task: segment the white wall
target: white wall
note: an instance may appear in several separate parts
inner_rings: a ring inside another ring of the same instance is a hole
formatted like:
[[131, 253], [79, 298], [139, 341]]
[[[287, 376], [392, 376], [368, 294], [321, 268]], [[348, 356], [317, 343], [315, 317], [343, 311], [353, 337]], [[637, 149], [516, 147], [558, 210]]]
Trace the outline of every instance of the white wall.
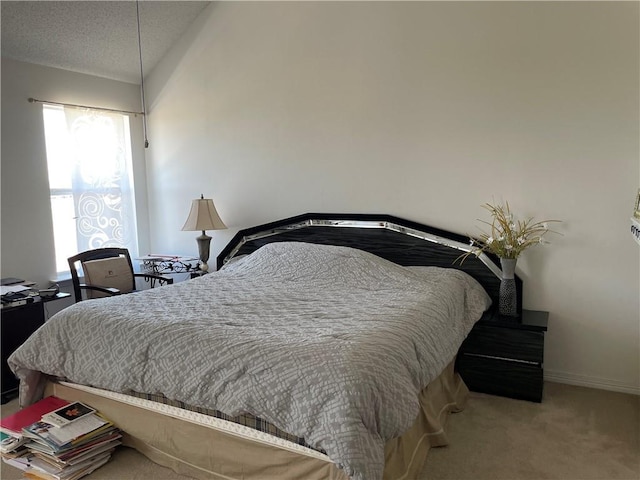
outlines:
[[[1, 238], [1, 276], [26, 278], [46, 287], [56, 274], [45, 143], [41, 104], [27, 102], [30, 97], [44, 100], [134, 111], [141, 111], [140, 86], [2, 58], [2, 85]], [[139, 230], [139, 243], [145, 254], [148, 249], [148, 222], [145, 166], [141, 117], [132, 117], [131, 122], [133, 162]]]
[[507, 199], [516, 212], [539, 219], [556, 218], [564, 220], [551, 246], [531, 248], [519, 259], [517, 271], [525, 281], [524, 307], [551, 311], [545, 356], [545, 373], [548, 379], [640, 393], [640, 250], [629, 233], [629, 221], [640, 180], [639, 151], [639, 5], [634, 2], [256, 2], [222, 2], [211, 5], [194, 28], [149, 78], [151, 148], [147, 152], [152, 250], [195, 255], [195, 232], [180, 232], [191, 201], [201, 193], [213, 198], [229, 230], [214, 233], [213, 258], [237, 229], [311, 211], [387, 213], [460, 233], [477, 233], [478, 218], [486, 218], [480, 204]]

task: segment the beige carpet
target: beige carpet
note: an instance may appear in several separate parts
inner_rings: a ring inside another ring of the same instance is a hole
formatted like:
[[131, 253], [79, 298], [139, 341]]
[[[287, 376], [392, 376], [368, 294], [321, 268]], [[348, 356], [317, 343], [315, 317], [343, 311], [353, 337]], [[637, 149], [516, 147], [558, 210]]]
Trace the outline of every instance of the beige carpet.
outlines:
[[[545, 479], [568, 480], [640, 480], [640, 396], [636, 396], [546, 382], [543, 403], [539, 404], [473, 393], [465, 410], [450, 417], [447, 427], [450, 443], [447, 447], [433, 449], [430, 453], [424, 471], [418, 480], [540, 480]], [[113, 460], [86, 478], [90, 480], [178, 480], [187, 478], [151, 462], [134, 450], [122, 447], [114, 456]], [[21, 472], [3, 464], [0, 473], [1, 480], [16, 480], [21, 478]], [[2, 416], [9, 414], [17, 409], [17, 401], [2, 406]]]
[[450, 445], [444, 448], [431, 450], [421, 479], [440, 480], [537, 480], [546, 479], [569, 480], [640, 480], [640, 396], [624, 394], [546, 382], [542, 404], [473, 393], [465, 411], [450, 417], [447, 427]]

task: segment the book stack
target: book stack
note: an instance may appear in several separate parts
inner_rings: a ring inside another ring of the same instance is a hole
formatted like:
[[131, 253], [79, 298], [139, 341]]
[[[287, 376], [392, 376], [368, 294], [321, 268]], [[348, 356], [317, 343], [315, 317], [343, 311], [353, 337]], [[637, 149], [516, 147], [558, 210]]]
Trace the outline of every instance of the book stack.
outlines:
[[3, 461], [23, 471], [24, 477], [36, 480], [75, 480], [89, 474], [109, 461], [114, 450], [121, 442], [121, 433], [112, 422], [90, 407], [79, 402], [70, 403], [54, 396], [50, 396], [8, 417], [2, 419], [0, 423], [0, 432], [4, 435], [0, 451]]

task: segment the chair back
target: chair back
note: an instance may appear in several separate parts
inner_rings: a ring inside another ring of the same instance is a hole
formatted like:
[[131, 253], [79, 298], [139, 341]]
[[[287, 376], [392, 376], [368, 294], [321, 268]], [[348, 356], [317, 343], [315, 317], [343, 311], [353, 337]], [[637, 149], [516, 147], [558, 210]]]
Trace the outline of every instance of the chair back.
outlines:
[[[122, 293], [128, 293], [135, 290], [135, 280], [132, 262], [127, 248], [108, 247], [82, 252], [68, 259], [76, 302], [83, 300], [80, 278], [78, 271], [80, 267], [83, 273], [85, 285], [116, 288]], [[98, 298], [110, 295], [98, 291], [86, 290], [86, 298]]]

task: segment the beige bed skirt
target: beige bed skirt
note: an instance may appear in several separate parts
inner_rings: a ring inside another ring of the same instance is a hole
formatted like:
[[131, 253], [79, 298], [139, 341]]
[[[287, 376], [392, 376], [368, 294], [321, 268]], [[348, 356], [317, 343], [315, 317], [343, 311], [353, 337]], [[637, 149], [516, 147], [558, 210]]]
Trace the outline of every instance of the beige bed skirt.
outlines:
[[[64, 399], [85, 402], [103, 413], [124, 431], [124, 444], [137, 450], [156, 463], [170, 468], [178, 473], [200, 479], [268, 480], [272, 479], [347, 480], [347, 475], [325, 455], [316, 451], [234, 423], [159, 403], [93, 388], [66, 383], [48, 383], [45, 395], [52, 394]], [[384, 480], [416, 479], [422, 469], [430, 447], [448, 444], [443, 428], [449, 413], [461, 411], [469, 393], [462, 380], [454, 370], [452, 362], [439, 377], [420, 393], [420, 401], [422, 408], [412, 428], [399, 437], [388, 442], [385, 447]]]

